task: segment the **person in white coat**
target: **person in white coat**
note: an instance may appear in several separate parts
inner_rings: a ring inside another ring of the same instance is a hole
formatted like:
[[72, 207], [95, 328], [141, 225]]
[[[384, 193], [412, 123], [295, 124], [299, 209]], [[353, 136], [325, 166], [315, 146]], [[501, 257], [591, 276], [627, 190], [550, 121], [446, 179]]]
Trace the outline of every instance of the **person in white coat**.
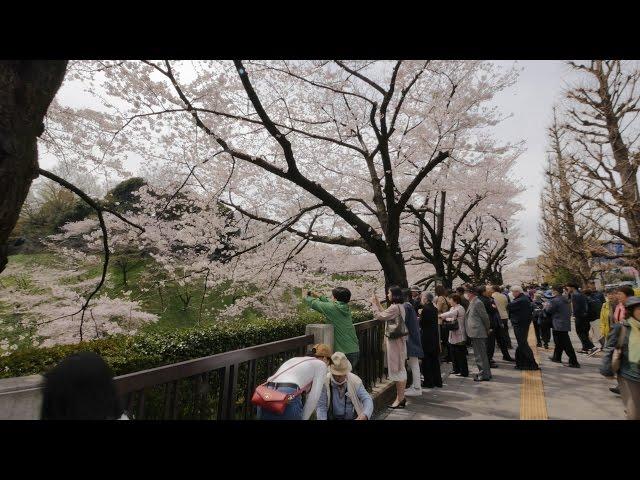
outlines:
[[290, 395], [301, 388], [308, 392], [303, 406], [302, 396], [295, 397], [287, 406], [282, 416], [259, 408], [258, 417], [262, 420], [308, 420], [316, 409], [327, 373], [331, 348], [324, 344], [314, 346], [314, 357], [294, 357], [284, 362], [275, 373], [267, 381], [267, 387]]

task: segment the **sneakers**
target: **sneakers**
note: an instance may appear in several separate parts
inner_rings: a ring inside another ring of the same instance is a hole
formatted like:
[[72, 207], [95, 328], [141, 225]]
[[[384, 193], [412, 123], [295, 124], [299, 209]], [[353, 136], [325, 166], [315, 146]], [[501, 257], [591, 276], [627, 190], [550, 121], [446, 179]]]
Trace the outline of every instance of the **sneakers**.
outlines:
[[594, 347], [590, 352], [588, 355], [590, 357], [594, 356], [596, 354], [602, 350], [602, 349], [598, 347]]
[[422, 388], [418, 388], [412, 387], [411, 388], [407, 388], [405, 391], [405, 396], [421, 396], [422, 394]]

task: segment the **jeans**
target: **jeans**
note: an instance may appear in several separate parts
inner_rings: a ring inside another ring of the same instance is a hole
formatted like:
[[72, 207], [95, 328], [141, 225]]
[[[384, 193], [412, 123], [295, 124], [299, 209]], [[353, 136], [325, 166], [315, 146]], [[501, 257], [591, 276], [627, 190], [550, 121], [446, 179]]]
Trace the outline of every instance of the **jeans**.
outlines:
[[486, 349], [487, 343], [487, 338], [471, 338], [472, 346], [474, 353], [475, 360], [478, 368], [478, 377], [485, 379], [491, 379], [492, 377], [488, 358]]
[[353, 370], [355, 371], [357, 365], [359, 361], [360, 352], [353, 352], [351, 353], [345, 354], [345, 355], [350, 362]]
[[[282, 415], [281, 415], [264, 410], [258, 407], [258, 418], [261, 420], [302, 420], [303, 406], [301, 396], [297, 396], [294, 400], [289, 403]], [[296, 389], [289, 387], [278, 387], [277, 391], [289, 394], [295, 392]]]

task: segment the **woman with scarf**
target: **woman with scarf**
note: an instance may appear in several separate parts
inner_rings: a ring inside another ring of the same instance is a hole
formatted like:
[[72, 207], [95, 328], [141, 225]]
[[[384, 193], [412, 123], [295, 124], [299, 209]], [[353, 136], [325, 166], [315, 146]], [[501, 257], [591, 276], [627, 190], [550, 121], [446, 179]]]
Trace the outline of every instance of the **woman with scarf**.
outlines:
[[[603, 363], [601, 367], [601, 374], [607, 377], [612, 377], [617, 374], [620, 391], [625, 408], [627, 420], [640, 420], [640, 297], [630, 296], [625, 303], [627, 316], [622, 322], [614, 324], [608, 338], [604, 351]], [[619, 368], [617, 372], [613, 370], [612, 362], [615, 349], [621, 352]]]

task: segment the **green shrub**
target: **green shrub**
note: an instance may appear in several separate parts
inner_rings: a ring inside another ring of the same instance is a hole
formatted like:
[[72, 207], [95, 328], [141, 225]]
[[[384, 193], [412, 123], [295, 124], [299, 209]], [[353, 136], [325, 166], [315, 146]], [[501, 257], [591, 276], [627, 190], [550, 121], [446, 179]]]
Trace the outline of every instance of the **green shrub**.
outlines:
[[[119, 335], [71, 345], [60, 345], [44, 348], [28, 348], [0, 358], [0, 378], [4, 378], [44, 373], [68, 355], [82, 351], [92, 351], [103, 357], [113, 370], [115, 376], [187, 360], [303, 335], [307, 324], [320, 322], [323, 316], [311, 310], [292, 319], [270, 319], [258, 318], [247, 321], [221, 322], [213, 325], [180, 329], [154, 331], [130, 336]], [[372, 316], [366, 312], [354, 312], [354, 322], [369, 320]]]

